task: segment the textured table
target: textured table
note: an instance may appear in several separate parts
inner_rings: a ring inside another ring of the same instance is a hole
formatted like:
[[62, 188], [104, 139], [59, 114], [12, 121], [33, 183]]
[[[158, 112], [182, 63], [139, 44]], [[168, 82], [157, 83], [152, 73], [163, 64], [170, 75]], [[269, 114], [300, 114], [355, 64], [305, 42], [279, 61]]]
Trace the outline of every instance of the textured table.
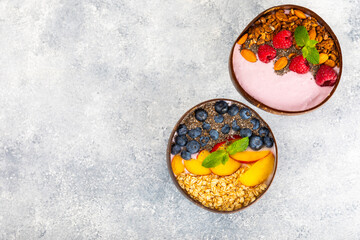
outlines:
[[270, 189], [259, 202], [242, 212], [229, 215], [214, 214], [197, 207], [180, 194], [169, 177], [165, 157], [167, 141], [173, 127], [180, 116], [193, 105], [205, 100], [218, 97], [232, 98], [247, 103], [237, 92], [230, 81], [228, 70], [228, 59], [232, 43], [249, 21], [266, 8], [289, 2], [281, 1], [198, 1], [192, 0], [160, 1], [42, 0], [36, 1], [2, 0], [0, 6], [0, 239], [256, 239], [360, 239], [360, 126], [360, 70], [359, 63], [360, 33], [360, 0], [338, 1], [291, 1], [310, 8], [326, 20], [336, 34], [342, 46], [344, 63], [342, 82], [332, 99], [320, 109], [308, 114], [294, 117], [278, 116], [257, 110], [271, 126], [278, 141], [279, 155], [278, 172]]

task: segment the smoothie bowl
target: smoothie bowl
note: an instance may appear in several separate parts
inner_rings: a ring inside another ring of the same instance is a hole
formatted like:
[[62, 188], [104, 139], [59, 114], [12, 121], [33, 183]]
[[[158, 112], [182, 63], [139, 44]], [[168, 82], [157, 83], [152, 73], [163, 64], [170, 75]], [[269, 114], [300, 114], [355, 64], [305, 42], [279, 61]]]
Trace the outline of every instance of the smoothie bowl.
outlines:
[[342, 57], [339, 42], [330, 27], [316, 14], [310, 10], [299, 6], [291, 5], [284, 5], [271, 8], [258, 15], [245, 29], [235, 42], [230, 55], [229, 66], [230, 73], [233, 83], [238, 91], [250, 102], [256, 106], [271, 113], [293, 115], [304, 113], [316, 109], [327, 101], [335, 91], [339, 83], [342, 70]]
[[277, 148], [275, 139], [270, 128], [266, 123], [254, 110], [239, 102], [228, 99], [214, 99], [199, 104], [188, 111], [182, 116], [171, 133], [167, 150], [167, 161], [170, 174], [177, 188], [190, 200], [199, 206], [211, 211], [221, 213], [230, 213], [241, 210], [251, 205], [265, 193], [274, 178], [277, 166]]

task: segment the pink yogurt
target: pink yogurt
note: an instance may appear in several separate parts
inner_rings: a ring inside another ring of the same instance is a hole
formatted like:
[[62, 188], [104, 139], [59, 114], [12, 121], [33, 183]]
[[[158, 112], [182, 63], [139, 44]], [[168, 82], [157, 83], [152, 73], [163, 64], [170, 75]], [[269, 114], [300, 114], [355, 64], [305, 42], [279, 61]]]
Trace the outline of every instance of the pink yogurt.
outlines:
[[[316, 84], [313, 75], [309, 72], [305, 74], [299, 74], [291, 71], [281, 76], [276, 74], [273, 68], [274, 64], [274, 60], [266, 64], [258, 60], [254, 63], [246, 61], [240, 54], [240, 45], [236, 44], [233, 54], [233, 67], [235, 74], [237, 80], [241, 86], [247, 93], [260, 102], [268, 106], [279, 110], [292, 111], [300, 111], [309, 109], [318, 105], [331, 93], [333, 87], [321, 87]], [[339, 69], [335, 68], [334, 70], [338, 73]]]

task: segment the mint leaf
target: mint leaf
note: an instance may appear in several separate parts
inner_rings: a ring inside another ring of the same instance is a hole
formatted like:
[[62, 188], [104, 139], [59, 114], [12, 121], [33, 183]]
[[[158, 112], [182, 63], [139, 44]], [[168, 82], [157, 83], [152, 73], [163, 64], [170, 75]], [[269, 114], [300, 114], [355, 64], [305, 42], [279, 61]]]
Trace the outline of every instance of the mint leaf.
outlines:
[[307, 47], [315, 47], [315, 46], [318, 42], [319, 41], [313, 40], [309, 40], [306, 44]]
[[235, 154], [235, 153], [243, 151], [247, 149], [249, 143], [249, 139], [250, 138], [246, 137], [232, 143], [231, 145], [227, 147], [227, 151], [229, 154], [230, 155]]
[[202, 165], [204, 167], [208, 168], [212, 168], [218, 166], [221, 162], [225, 161], [223, 160], [225, 155], [228, 155], [226, 151], [224, 150], [217, 150], [209, 155], [203, 160]]
[[313, 48], [308, 48], [308, 54], [306, 58], [310, 63], [315, 64], [319, 64], [319, 53], [315, 47], [311, 47]]
[[310, 39], [309, 40], [309, 35], [305, 27], [303, 26], [298, 26], [295, 30], [294, 34], [296, 42], [297, 45], [301, 47], [301, 46], [305, 46], [306, 44]]
[[305, 47], [302, 48], [302, 54], [304, 58], [308, 58], [307, 57], [309, 53], [309, 48], [305, 46]]
[[224, 166], [229, 159], [230, 158], [228, 154], [224, 155], [224, 156], [222, 160], [222, 163]]

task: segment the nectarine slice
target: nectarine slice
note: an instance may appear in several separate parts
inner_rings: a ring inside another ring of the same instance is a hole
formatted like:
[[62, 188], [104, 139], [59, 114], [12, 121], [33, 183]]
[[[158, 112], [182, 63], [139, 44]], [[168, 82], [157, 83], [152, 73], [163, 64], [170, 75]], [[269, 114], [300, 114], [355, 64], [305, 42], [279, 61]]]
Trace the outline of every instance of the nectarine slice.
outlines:
[[249, 187], [257, 185], [261, 183], [267, 179], [273, 171], [274, 168], [275, 158], [272, 152], [265, 157], [265, 158], [261, 159], [252, 165], [246, 172], [241, 175], [239, 179], [241, 183]]
[[222, 150], [226, 148], [225, 147], [226, 142], [224, 141], [216, 144], [215, 145], [210, 152], [212, 152], [210, 153], [214, 152], [218, 150]]
[[184, 167], [183, 160], [180, 155], [175, 155], [172, 160], [171, 167], [172, 165], [172, 169], [175, 175], [179, 175], [180, 173], [184, 172]]
[[211, 173], [211, 170], [208, 168], [203, 167], [202, 164], [203, 160], [211, 153], [205, 149], [198, 154], [197, 159], [192, 159], [187, 161], [186, 160], [184, 164], [186, 169], [191, 173], [198, 175], [207, 175]]
[[230, 156], [232, 158], [237, 161], [244, 163], [256, 162], [257, 161], [267, 156], [270, 152], [270, 150], [267, 150], [263, 151], [245, 151], [236, 153]]
[[224, 166], [222, 163], [215, 167], [214, 168], [210, 168], [213, 173], [216, 174], [220, 176], [224, 176], [233, 174], [235, 172], [240, 168], [241, 164], [240, 162], [236, 161], [231, 158], [229, 158], [229, 159]]

